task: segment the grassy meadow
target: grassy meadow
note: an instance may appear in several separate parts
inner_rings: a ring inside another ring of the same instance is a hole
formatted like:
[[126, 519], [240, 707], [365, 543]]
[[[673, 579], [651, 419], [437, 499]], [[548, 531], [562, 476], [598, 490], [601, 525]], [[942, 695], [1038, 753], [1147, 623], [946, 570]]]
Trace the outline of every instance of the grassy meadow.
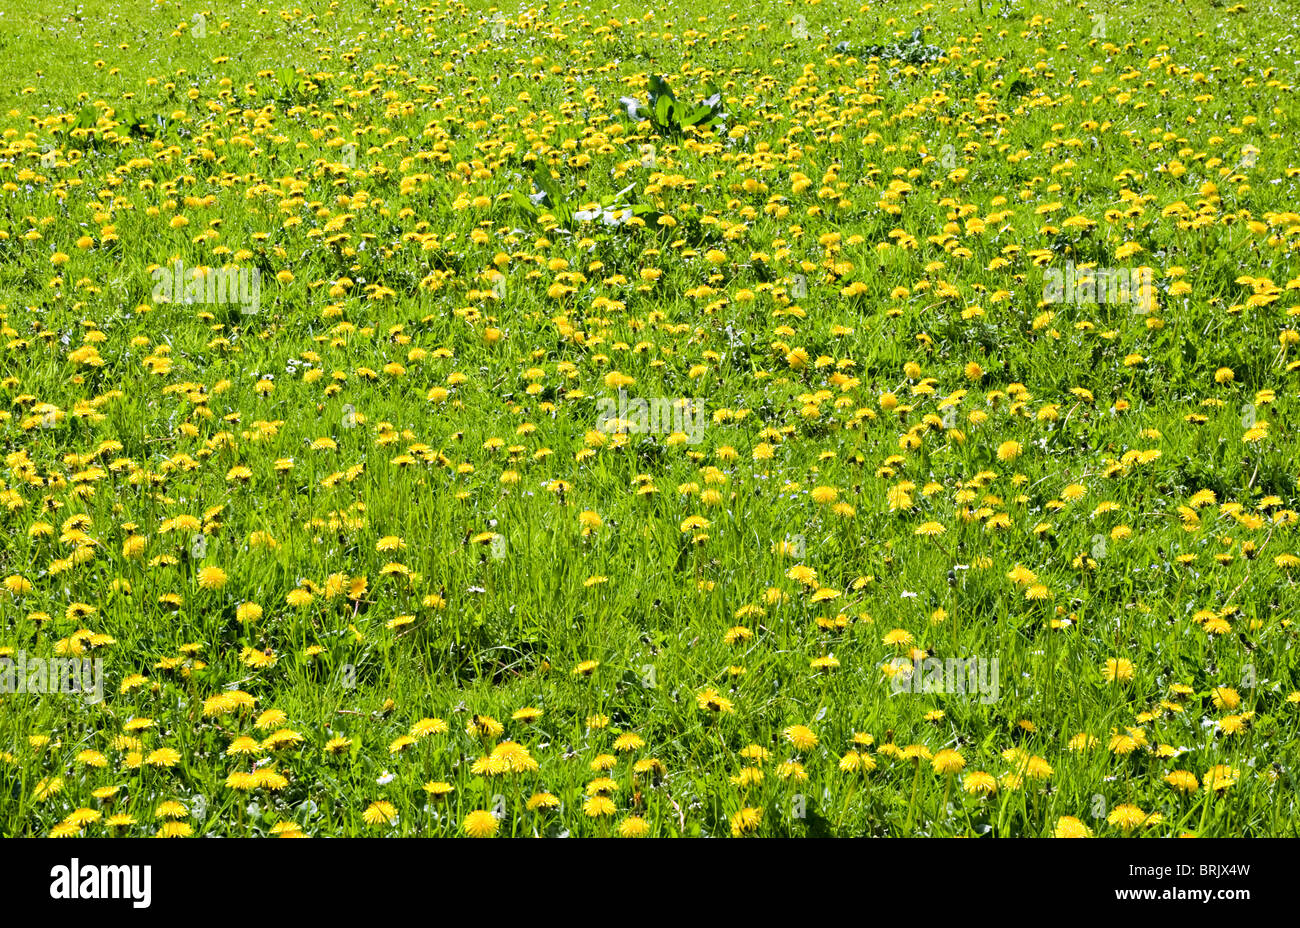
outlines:
[[0, 27], [0, 836], [1294, 836], [1300, 819], [1300, 537], [1300, 211], [1299, 9], [1283, 2], [832, 2], [510, 3], [319, 0], [279, 4], [6, 0]]

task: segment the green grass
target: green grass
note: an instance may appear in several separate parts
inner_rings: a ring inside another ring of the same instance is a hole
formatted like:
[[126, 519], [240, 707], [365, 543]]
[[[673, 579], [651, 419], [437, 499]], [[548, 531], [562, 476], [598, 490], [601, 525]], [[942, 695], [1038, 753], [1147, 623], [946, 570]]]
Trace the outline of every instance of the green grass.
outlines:
[[[497, 812], [500, 835], [617, 835], [644, 818], [649, 835], [1047, 836], [1083, 823], [1098, 835], [1296, 835], [1297, 295], [1300, 277], [1292, 11], [1279, 4], [810, 4], [674, 3], [644, 20], [623, 5], [558, 3], [528, 7], [342, 2], [206, 11], [199, 5], [16, 0], [0, 17], [0, 531], [0, 654], [102, 658], [106, 698], [23, 693], [0, 696], [0, 835], [154, 834], [170, 816], [200, 834], [454, 835], [474, 809]], [[258, 309], [157, 299], [153, 270], [176, 263], [258, 271]], [[1072, 264], [1151, 272], [1157, 305], [1043, 300], [1045, 272]], [[997, 695], [896, 692], [888, 677], [913, 653], [997, 662]], [[700, 398], [706, 419], [694, 435], [600, 432], [600, 410], [621, 386], [634, 399]], [[620, 97], [646, 100], [652, 73], [692, 106], [719, 90], [725, 124], [700, 132], [630, 119]], [[538, 768], [485, 776], [470, 768], [503, 740], [525, 745]], [[260, 759], [283, 777], [248, 790], [238, 777]], [[219, 714], [214, 697], [238, 689], [253, 705]], [[482, 715], [502, 723], [499, 736], [466, 731]], [[401, 740], [422, 718], [445, 722], [410, 743]], [[632, 221], [575, 218], [599, 204]], [[1198, 780], [1186, 794], [1165, 779], [1178, 770]], [[558, 808], [527, 808], [544, 791]]]

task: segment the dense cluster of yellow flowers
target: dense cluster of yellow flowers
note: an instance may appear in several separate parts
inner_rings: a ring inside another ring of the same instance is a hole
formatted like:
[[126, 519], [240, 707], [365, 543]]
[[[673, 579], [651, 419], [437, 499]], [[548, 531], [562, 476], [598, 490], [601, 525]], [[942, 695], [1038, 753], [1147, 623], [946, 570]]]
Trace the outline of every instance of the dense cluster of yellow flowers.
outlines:
[[[1300, 253], [1293, 77], [1227, 35], [1075, 4], [1009, 4], [1003, 16], [880, 2], [749, 9], [682, 5], [643, 13], [564, 2], [508, 14], [444, 0], [378, 3], [233, 10], [161, 29], [167, 54], [101, 44], [81, 71], [30, 79], [0, 116], [0, 659], [72, 659], [105, 672], [97, 701], [11, 677], [0, 704], [0, 829], [9, 834], [902, 835], [1274, 834], [1297, 813], [1281, 786], [1300, 763], [1295, 645]], [[680, 115], [717, 93], [716, 122], [690, 127]], [[1257, 35], [1293, 35], [1284, 11], [1254, 22]], [[991, 677], [928, 674], [975, 660]]]

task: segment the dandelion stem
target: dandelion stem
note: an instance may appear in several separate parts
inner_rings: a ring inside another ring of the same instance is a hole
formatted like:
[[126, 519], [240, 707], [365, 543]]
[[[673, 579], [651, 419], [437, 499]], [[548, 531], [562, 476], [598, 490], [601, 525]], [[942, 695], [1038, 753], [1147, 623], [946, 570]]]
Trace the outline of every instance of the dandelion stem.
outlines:
[[914, 758], [913, 761], [915, 771], [905, 830], [910, 834], [912, 826], [913, 814], [919, 785], [920, 773], [920, 758]]

